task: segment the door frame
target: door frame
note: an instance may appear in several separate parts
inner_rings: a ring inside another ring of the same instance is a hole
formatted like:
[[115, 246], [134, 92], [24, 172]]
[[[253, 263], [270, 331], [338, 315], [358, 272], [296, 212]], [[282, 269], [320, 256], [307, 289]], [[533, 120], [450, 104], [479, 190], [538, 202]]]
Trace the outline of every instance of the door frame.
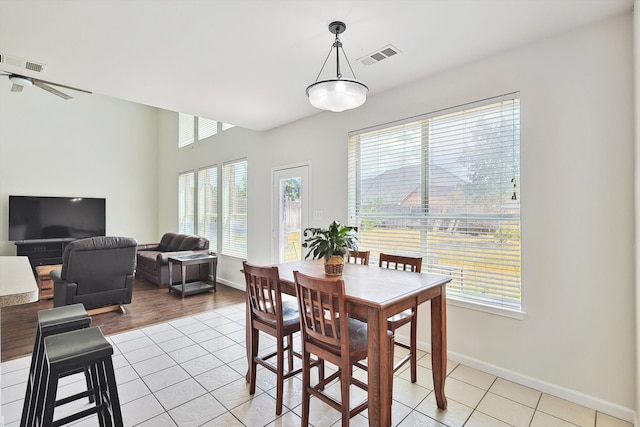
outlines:
[[301, 162], [277, 166], [271, 168], [271, 193], [270, 197], [271, 203], [270, 225], [271, 229], [270, 238], [270, 258], [272, 263], [279, 263], [279, 237], [278, 233], [279, 217], [276, 213], [277, 205], [276, 207], [275, 196], [279, 192], [276, 187], [275, 177], [276, 173], [284, 171], [303, 167], [307, 167], [307, 184], [308, 194], [303, 194], [302, 206], [301, 229], [301, 234], [305, 228], [310, 225], [310, 215], [311, 203], [310, 199], [311, 187], [311, 161], [305, 162]]

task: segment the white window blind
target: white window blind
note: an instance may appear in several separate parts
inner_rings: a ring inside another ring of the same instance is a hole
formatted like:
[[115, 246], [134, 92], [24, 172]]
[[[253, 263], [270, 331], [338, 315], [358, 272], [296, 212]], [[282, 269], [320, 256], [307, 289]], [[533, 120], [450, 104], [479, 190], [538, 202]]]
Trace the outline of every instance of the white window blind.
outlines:
[[208, 119], [201, 117], [197, 117], [198, 139], [199, 141], [214, 135], [217, 134], [218, 128], [218, 122], [214, 120]]
[[198, 198], [197, 233], [199, 236], [206, 237], [210, 242], [210, 250], [217, 252], [217, 231], [218, 225], [217, 216], [218, 168], [214, 166], [207, 168], [198, 170], [197, 180], [198, 192]]
[[182, 173], [178, 175], [178, 232], [186, 234], [194, 234], [194, 212], [195, 208], [194, 189], [195, 173], [192, 171], [188, 172]]
[[181, 148], [194, 143], [195, 131], [194, 116], [182, 113], [179, 113], [178, 128], [179, 137], [178, 138], [178, 147]]
[[247, 257], [247, 160], [240, 160], [223, 164], [223, 178], [222, 241], [222, 253], [228, 255], [243, 258]]
[[223, 131], [235, 127], [235, 125], [227, 123], [222, 123], [222, 129]]
[[513, 310], [521, 310], [520, 237], [520, 112], [518, 94], [512, 94], [409, 119], [404, 121], [351, 133], [349, 137], [349, 208], [350, 224], [359, 226], [360, 249], [371, 251], [371, 263], [377, 263], [379, 252], [423, 256], [423, 271], [449, 275], [453, 278], [447, 289], [448, 297]]

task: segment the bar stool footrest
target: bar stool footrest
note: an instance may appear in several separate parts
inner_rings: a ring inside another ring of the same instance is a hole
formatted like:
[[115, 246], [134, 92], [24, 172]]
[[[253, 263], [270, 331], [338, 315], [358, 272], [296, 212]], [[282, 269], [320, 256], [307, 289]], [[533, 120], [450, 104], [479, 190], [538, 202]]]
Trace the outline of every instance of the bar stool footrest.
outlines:
[[85, 397], [93, 397], [94, 393], [93, 389], [85, 391], [64, 398], [59, 400], [56, 400], [55, 405], [57, 407], [74, 401]]
[[86, 409], [82, 411], [54, 421], [53, 422], [52, 426], [56, 427], [68, 424], [72, 422], [91, 415], [96, 414], [102, 410], [102, 405]]

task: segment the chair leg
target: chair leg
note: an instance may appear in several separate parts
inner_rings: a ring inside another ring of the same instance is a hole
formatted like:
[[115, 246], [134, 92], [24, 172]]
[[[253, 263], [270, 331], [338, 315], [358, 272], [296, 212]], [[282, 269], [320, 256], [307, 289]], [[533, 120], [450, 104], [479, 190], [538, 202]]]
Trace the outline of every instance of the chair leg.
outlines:
[[289, 361], [288, 370], [289, 372], [293, 371], [293, 362], [294, 364], [293, 355], [293, 334], [289, 335], [288, 336], [288, 350], [289, 348], [288, 355], [288, 363]]
[[[276, 415], [280, 415], [282, 412], [283, 400], [284, 366], [284, 344], [282, 339], [278, 339], [276, 359], [277, 363], [276, 370], [277, 368], [276, 399]], [[291, 352], [291, 349], [288, 351]]]
[[[324, 361], [323, 359], [318, 358], [318, 365], [317, 363], [318, 370], [318, 374], [319, 382], [323, 382], [325, 378]], [[324, 387], [320, 387], [319, 390], [324, 390]]]
[[350, 422], [350, 407], [349, 388], [351, 380], [350, 380], [352, 373], [350, 372], [352, 368], [347, 369], [341, 369], [341, 393], [342, 415], [342, 427], [348, 427]]
[[34, 422], [35, 401], [36, 402], [40, 378], [40, 372], [42, 360], [41, 347], [42, 349], [42, 337], [40, 333], [40, 328], [38, 327], [36, 331], [36, 335], [34, 349], [32, 356], [24, 401], [20, 427], [32, 426]]
[[108, 398], [110, 405], [113, 424], [114, 427], [124, 427], [121, 410], [114, 370], [112, 359], [108, 357], [103, 363], [104, 370], [105, 370], [107, 385], [106, 389], [108, 394]]
[[49, 377], [49, 370], [48, 361], [42, 356], [39, 363], [40, 364], [39, 369], [37, 366], [37, 382], [38, 386], [35, 391], [35, 398], [31, 405], [32, 405], [32, 409], [29, 414], [28, 426], [42, 425], [42, 416], [44, 408], [45, 399]]
[[[84, 372], [86, 385], [87, 386], [87, 390], [91, 390], [92, 381], [90, 369], [89, 368], [85, 368]], [[88, 398], [90, 403], [94, 403], [95, 402], [95, 398], [93, 394], [89, 394]]]
[[[102, 383], [105, 381], [102, 377], [103, 374], [101, 370], [99, 370], [97, 365], [92, 365], [90, 369], [91, 371], [91, 388], [93, 392], [92, 396], [96, 406], [101, 407], [103, 406], [103, 397], [101, 391]], [[108, 420], [105, 416], [104, 409], [97, 412], [98, 419], [100, 427], [110, 426], [110, 417]]]
[[255, 394], [256, 384], [256, 375], [257, 365], [255, 359], [258, 354], [258, 347], [259, 331], [251, 326], [251, 336], [252, 334], [251, 343], [251, 354], [249, 372], [250, 391], [250, 395]]
[[55, 405], [59, 373], [45, 367], [43, 374], [46, 373], [45, 380], [46, 378], [46, 391], [43, 397], [42, 416], [40, 426], [51, 426], [52, 424]]
[[[393, 391], [394, 369], [390, 369], [387, 380], [389, 385], [389, 407], [393, 406], [392, 405], [393, 399]], [[389, 362], [389, 366], [393, 367], [394, 359], [394, 354], [395, 338], [392, 333], [389, 338], [389, 352], [388, 356]]]
[[412, 308], [413, 315], [410, 326], [410, 357], [411, 381], [412, 383], [416, 383], [417, 379], [417, 317], [418, 313], [416, 308]]
[[309, 426], [309, 419], [310, 397], [309, 388], [311, 387], [310, 382], [310, 353], [303, 350], [303, 378], [302, 401], [302, 426]]

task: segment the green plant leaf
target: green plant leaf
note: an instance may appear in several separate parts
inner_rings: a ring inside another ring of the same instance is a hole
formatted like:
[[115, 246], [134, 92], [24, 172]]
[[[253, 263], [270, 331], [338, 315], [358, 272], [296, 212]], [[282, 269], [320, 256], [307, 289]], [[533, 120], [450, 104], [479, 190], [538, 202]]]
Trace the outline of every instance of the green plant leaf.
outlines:
[[358, 250], [358, 246], [357, 227], [348, 226], [344, 225], [337, 221], [333, 221], [327, 229], [321, 228], [309, 228], [305, 229], [303, 234], [305, 238], [302, 247], [309, 249], [305, 258], [319, 259], [324, 258], [328, 261], [332, 256], [337, 255], [345, 256], [349, 250]]

